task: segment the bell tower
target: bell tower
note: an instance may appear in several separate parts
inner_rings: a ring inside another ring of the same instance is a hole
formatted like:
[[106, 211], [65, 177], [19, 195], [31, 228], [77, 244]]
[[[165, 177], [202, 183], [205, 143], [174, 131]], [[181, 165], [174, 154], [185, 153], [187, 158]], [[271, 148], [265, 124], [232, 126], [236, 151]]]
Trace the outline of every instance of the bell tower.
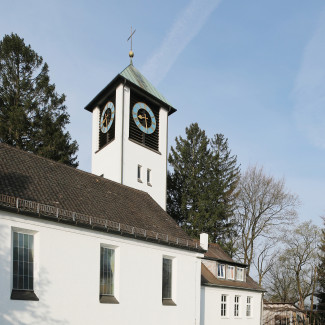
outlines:
[[176, 111], [158, 91], [133, 65], [132, 61], [133, 53], [132, 48], [130, 52], [130, 64], [119, 74], [101, 91], [95, 97], [85, 108], [92, 113], [92, 173], [131, 187], [148, 192], [162, 208], [166, 210], [167, 174], [168, 116]]

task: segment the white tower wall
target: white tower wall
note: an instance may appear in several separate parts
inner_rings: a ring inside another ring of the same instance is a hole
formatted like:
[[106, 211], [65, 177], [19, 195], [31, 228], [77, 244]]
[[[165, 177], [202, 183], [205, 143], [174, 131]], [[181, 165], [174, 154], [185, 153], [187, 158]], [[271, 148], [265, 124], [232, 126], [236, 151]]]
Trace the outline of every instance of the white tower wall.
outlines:
[[[166, 209], [166, 199], [167, 159], [168, 110], [160, 107], [159, 116], [159, 153], [129, 139], [130, 107], [130, 98], [132, 90], [128, 87], [121, 84], [116, 88], [115, 119], [115, 139], [98, 151], [99, 137], [99, 127], [100, 111], [98, 107], [93, 110], [92, 137], [92, 173], [120, 183], [149, 193], [156, 202], [164, 209]], [[147, 183], [147, 170], [150, 169], [150, 183]], [[138, 180], [138, 166], [141, 166], [141, 176]]]

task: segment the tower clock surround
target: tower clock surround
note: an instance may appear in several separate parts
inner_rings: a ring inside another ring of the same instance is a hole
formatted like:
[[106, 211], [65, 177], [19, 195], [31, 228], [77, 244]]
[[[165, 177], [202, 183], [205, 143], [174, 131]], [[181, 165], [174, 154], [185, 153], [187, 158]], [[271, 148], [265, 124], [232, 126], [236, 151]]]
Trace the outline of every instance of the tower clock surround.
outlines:
[[167, 150], [168, 128], [168, 116], [176, 111], [166, 100], [146, 79], [131, 63], [127, 68], [117, 75], [85, 108], [92, 112], [92, 173], [139, 190], [146, 191], [162, 208], [166, 209], [167, 173]]

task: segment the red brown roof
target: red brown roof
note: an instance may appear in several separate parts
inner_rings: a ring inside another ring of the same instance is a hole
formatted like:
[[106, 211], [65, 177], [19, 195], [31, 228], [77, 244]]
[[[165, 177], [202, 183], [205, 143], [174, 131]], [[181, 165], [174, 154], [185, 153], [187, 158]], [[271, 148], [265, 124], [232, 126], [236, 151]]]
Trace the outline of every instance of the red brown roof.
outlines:
[[[202, 285], [207, 285], [238, 288], [253, 290], [256, 291], [266, 291], [257, 284], [250, 276], [246, 276], [246, 281], [241, 281], [224, 279], [218, 278], [212, 273], [210, 271], [202, 262], [201, 265], [201, 281]], [[209, 243], [208, 249], [204, 255], [206, 259], [210, 259], [218, 261], [228, 262], [230, 266], [231, 265], [237, 265], [243, 267], [247, 266], [245, 264], [239, 263], [234, 262], [232, 258], [225, 252], [223, 250], [217, 243]]]

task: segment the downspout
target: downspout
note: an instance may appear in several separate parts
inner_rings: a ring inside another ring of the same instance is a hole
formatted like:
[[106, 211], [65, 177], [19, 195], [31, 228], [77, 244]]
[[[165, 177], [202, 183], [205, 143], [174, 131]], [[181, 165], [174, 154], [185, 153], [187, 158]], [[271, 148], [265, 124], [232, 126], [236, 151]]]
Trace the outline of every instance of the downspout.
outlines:
[[121, 137], [121, 184], [123, 184], [123, 173], [124, 155], [124, 112], [125, 98], [124, 94], [125, 88], [124, 88], [126, 83], [126, 79], [124, 79], [122, 95], [122, 120]]

